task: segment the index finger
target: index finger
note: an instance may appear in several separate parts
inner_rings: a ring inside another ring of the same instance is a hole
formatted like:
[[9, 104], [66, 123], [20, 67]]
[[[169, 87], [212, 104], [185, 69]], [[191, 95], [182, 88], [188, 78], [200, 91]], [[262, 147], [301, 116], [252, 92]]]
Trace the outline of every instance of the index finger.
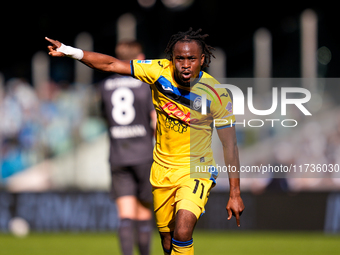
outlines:
[[236, 220], [237, 226], [240, 227], [240, 217], [239, 212], [234, 212]]
[[47, 37], [44, 38], [51, 43], [59, 48], [61, 45], [61, 43], [59, 41], [51, 39]]

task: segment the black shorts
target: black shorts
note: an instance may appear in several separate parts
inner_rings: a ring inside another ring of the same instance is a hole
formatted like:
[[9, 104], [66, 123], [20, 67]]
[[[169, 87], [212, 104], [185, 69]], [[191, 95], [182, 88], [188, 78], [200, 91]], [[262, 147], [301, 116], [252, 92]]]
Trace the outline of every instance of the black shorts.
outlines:
[[111, 197], [114, 199], [124, 196], [135, 196], [140, 201], [145, 204], [152, 205], [152, 187], [150, 183], [150, 172], [153, 161], [133, 166], [111, 166]]

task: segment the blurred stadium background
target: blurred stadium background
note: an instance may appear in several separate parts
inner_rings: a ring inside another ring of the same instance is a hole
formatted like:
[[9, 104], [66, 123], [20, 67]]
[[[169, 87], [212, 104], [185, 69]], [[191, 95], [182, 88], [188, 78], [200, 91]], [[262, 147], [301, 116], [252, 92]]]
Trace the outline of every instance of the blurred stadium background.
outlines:
[[[109, 198], [107, 192], [109, 188], [108, 145], [105, 123], [102, 119], [95, 84], [105, 78], [108, 74], [95, 72], [70, 59], [51, 59], [47, 54], [45, 36], [82, 48], [113, 55], [116, 42], [124, 38], [137, 39], [143, 44], [147, 58], [161, 58], [171, 34], [193, 27], [209, 34], [208, 43], [216, 48], [216, 57], [208, 71], [216, 77], [259, 78], [317, 78], [318, 83], [313, 90], [321, 100], [309, 120], [293, 114], [300, 124], [294, 129], [237, 127], [241, 165], [318, 163], [325, 164], [340, 164], [340, 123], [339, 92], [340, 40], [336, 33], [339, 20], [338, 11], [333, 6], [318, 2], [307, 5], [299, 2], [265, 3], [252, 2], [247, 4], [214, 0], [124, 0], [108, 4], [94, 3], [86, 7], [66, 8], [57, 3], [33, 9], [30, 5], [18, 7], [9, 2], [5, 15], [1, 15], [0, 108], [0, 231], [1, 254], [33, 254], [46, 253], [85, 254], [99, 251], [103, 254], [118, 254], [115, 233], [118, 223], [115, 205]], [[340, 180], [335, 173], [321, 173], [305, 178], [292, 177], [278, 178], [274, 174], [241, 179], [241, 183], [246, 210], [242, 216], [241, 229], [236, 229], [235, 221], [227, 222], [226, 208], [228, 183], [226, 178], [220, 178], [209, 199], [206, 213], [198, 223], [195, 239], [197, 254], [223, 254], [225, 250], [238, 254], [338, 254], [340, 247]], [[260, 86], [255, 85], [254, 102], [264, 105], [272, 85], [264, 81]], [[16, 221], [25, 236], [26, 223], [32, 232], [24, 239], [17, 239], [10, 234], [9, 227], [13, 225], [13, 218], [22, 218], [24, 222]], [[158, 237], [155, 233], [153, 254], [162, 254]], [[221, 162], [220, 148], [214, 143], [216, 161]], [[213, 243], [206, 251], [204, 242]]]

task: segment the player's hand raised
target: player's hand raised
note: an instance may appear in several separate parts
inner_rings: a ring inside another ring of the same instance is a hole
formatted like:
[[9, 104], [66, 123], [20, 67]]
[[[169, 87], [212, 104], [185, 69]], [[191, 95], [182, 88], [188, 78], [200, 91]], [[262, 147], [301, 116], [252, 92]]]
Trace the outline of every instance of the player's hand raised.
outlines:
[[62, 43], [56, 40], [51, 39], [47, 37], [44, 38], [48, 41], [53, 45], [50, 45], [48, 46], [49, 52], [48, 54], [51, 56], [56, 57], [64, 57], [65, 55], [65, 54], [59, 51], [56, 50], [61, 47]]

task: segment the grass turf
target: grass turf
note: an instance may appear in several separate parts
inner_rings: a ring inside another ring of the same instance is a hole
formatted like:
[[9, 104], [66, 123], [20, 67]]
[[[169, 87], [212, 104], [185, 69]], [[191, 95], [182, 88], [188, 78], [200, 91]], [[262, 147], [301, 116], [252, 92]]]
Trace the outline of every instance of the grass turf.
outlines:
[[[194, 235], [195, 255], [212, 255], [229, 254], [238, 255], [253, 254], [270, 255], [291, 254], [302, 255], [325, 254], [329, 255], [336, 254], [340, 254], [340, 236], [336, 235], [328, 235], [318, 232], [307, 233], [303, 232], [248, 232], [196, 231]], [[31, 255], [50, 254], [77, 255], [98, 254], [105, 255], [120, 254], [117, 237], [115, 233], [32, 233], [25, 238], [19, 238], [15, 237], [10, 234], [0, 234], [0, 254], [7, 255]], [[160, 244], [159, 236], [156, 232], [153, 239], [152, 255], [163, 254]]]

